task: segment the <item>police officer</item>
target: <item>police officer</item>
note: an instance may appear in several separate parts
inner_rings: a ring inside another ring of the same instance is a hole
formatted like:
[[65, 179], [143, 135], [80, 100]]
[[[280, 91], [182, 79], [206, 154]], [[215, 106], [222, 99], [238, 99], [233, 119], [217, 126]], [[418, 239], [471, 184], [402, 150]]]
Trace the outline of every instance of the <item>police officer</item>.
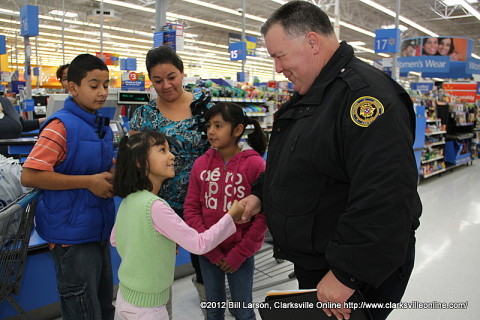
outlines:
[[[357, 290], [361, 292], [367, 302], [400, 302], [413, 268], [415, 235], [421, 213], [421, 204], [417, 191], [418, 172], [412, 147], [415, 129], [415, 115], [410, 97], [396, 82], [382, 72], [356, 58], [351, 46], [344, 42], [339, 44], [327, 15], [315, 5], [302, 1], [293, 1], [285, 4], [275, 11], [262, 27], [268, 52], [274, 58], [276, 70], [292, 82], [295, 92], [294, 96], [280, 108], [276, 114], [269, 146], [266, 171], [250, 195], [242, 201], [247, 205], [245, 220], [263, 208], [274, 243], [274, 256], [292, 261], [300, 288], [317, 288], [319, 301], [343, 303]], [[351, 310], [347, 308], [323, 309], [327, 315], [334, 315], [339, 319], [349, 319]], [[385, 319], [392, 309], [371, 309], [373, 319]]]

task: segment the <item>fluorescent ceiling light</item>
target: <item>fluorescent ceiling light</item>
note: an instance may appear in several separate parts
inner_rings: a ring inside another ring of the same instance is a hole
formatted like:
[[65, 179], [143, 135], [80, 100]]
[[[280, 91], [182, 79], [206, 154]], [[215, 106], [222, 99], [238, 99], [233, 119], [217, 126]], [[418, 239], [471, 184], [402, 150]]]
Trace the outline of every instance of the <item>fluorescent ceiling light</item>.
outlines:
[[270, 0], [272, 1], [281, 5], [282, 5], [288, 2], [289, 1], [277, 0]]
[[[213, 26], [233, 31], [242, 32], [242, 29], [227, 25], [205, 20], [183, 15], [166, 12], [166, 16], [178, 20], [185, 20], [192, 21], [210, 26]], [[125, 7], [127, 8], [139, 10], [152, 13], [155, 13], [155, 9], [143, 7], [138, 5], [133, 4], [115, 0], [103, 0], [104, 3]], [[245, 32], [250, 34], [255, 35], [260, 37], [262, 35], [258, 32], [249, 30], [245, 30]], [[95, 0], [96, 2], [100, 2], [102, 0]]]
[[[346, 22], [342, 21], [340, 21], [340, 25], [348, 28], [355, 31], [362, 33], [371, 37], [375, 38], [375, 33], [362, 28], [356, 26]], [[333, 18], [330, 19], [333, 21]]]
[[[178, 14], [171, 13], [167, 13], [167, 16], [169, 16], [175, 19], [180, 20], [187, 20], [192, 21], [211, 26], [214, 26], [232, 31], [242, 32], [242, 29], [228, 25], [218, 23], [201, 19]], [[258, 32], [250, 30], [245, 30], [246, 33], [258, 36], [259, 37], [262, 35]]]
[[[438, 37], [438, 34], [435, 33], [423, 27], [409, 19], [406, 18], [400, 15], [399, 17], [400, 21], [401, 21], [425, 33], [433, 37]], [[393, 11], [381, 5], [370, 0], [358, 0], [368, 5], [393, 17], [396, 17], [396, 13]]]
[[358, 57], [359, 59], [370, 64], [372, 64], [375, 62], [373, 60], [367, 59], [366, 58]]
[[[391, 29], [395, 28], [395, 25], [393, 24], [389, 24], [391, 25], [382, 25], [381, 28], [384, 29]], [[401, 32], [405, 32], [404, 31], [408, 30], [408, 27], [407, 27], [403, 25], [399, 25], [399, 28]]]
[[366, 43], [361, 41], [351, 41], [347, 43], [353, 46], [354, 45], [358, 46], [362, 46], [366, 45]]
[[[461, 4], [461, 1], [459, 0], [444, 0], [442, 1], [445, 5], [449, 6], [453, 6]], [[467, 0], [468, 3], [475, 3], [479, 1], [476, 0]]]
[[65, 12], [58, 10], [52, 10], [48, 13], [50, 14], [59, 16], [63, 16], [71, 18], [77, 18], [78, 16], [78, 14], [76, 13], [67, 11]]
[[[216, 5], [215, 4], [197, 0], [183, 0], [183, 1], [195, 4], [220, 11], [232, 14], [238, 16], [242, 16], [242, 14], [240, 11], [220, 6]], [[246, 12], [245, 16], [246, 18], [254, 20], [261, 22], [265, 22], [267, 20], [265, 19], [254, 15], [248, 14]]]
[[[151, 8], [149, 8], [138, 5], [135, 4], [122, 1], [110, 0], [103, 0], [103, 1], [103, 3], [115, 5], [120, 6], [127, 8], [134, 9], [142, 11], [151, 13], [155, 13], [155, 9]], [[102, 0], [93, 0], [100, 3]]]
[[467, 2], [468, 1], [462, 0], [458, 0], [459, 4], [464, 8], [471, 14], [479, 20], [480, 20], [480, 13]]

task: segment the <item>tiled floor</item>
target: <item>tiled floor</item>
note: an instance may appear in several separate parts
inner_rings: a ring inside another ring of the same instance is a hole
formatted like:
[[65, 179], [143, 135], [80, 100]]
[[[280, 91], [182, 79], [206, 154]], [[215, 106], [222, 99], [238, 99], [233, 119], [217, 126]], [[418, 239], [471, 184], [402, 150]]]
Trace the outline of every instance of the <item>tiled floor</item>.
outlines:
[[[476, 160], [472, 166], [456, 168], [453, 172], [448, 171], [440, 177], [433, 177], [420, 183], [419, 191], [424, 207], [420, 228], [417, 233], [416, 265], [402, 302], [438, 302], [468, 302], [468, 309], [408, 309], [394, 310], [388, 320], [480, 319], [480, 273], [478, 263], [480, 264], [480, 160]], [[191, 282], [191, 276], [174, 281], [173, 290], [173, 315], [175, 320], [196, 320], [202, 319], [196, 292]], [[273, 289], [296, 289], [297, 282], [286, 277], [292, 268], [287, 261], [283, 263], [285, 268], [277, 273], [274, 268], [284, 267], [269, 259], [266, 250], [257, 261], [257, 266], [263, 262], [263, 270], [275, 275], [267, 281], [266, 276], [257, 274], [256, 289], [269, 281], [272, 283], [280, 280], [284, 282], [254, 291], [254, 302], [263, 301], [267, 291]], [[235, 319], [228, 314], [225, 319]]]
[[[468, 302], [468, 309], [425, 309], [395, 310], [388, 319], [399, 320], [468, 319], [480, 319], [480, 273], [478, 263], [480, 264], [480, 161], [476, 160], [472, 166], [456, 168], [453, 172], [446, 172], [440, 177], [433, 177], [420, 183], [419, 191], [424, 207], [421, 225], [417, 233], [416, 265], [402, 302]], [[173, 311], [175, 320], [190, 320], [202, 318], [195, 290], [189, 277], [175, 281], [173, 288]], [[273, 289], [295, 289], [297, 285], [295, 279], [253, 292], [255, 301], [263, 301], [266, 291]], [[284, 275], [276, 276], [286, 280], [288, 270]], [[228, 315], [225, 319], [234, 319]]]

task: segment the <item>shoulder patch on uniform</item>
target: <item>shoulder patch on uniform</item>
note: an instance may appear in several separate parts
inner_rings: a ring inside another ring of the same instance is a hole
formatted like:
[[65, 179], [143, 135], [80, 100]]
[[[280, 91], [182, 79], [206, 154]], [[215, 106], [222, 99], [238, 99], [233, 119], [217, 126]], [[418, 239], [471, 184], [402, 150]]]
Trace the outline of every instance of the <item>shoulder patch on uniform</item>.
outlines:
[[367, 127], [380, 115], [384, 113], [384, 107], [381, 102], [377, 99], [373, 97], [369, 96], [363, 96], [354, 101], [355, 102], [351, 105], [350, 114], [352, 121], [357, 125], [363, 127]]

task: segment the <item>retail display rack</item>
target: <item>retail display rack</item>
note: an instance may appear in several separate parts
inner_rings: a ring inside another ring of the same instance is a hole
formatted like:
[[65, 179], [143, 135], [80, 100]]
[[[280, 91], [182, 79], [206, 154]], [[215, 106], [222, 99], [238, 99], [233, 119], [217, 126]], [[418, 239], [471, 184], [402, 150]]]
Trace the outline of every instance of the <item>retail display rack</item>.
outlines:
[[480, 142], [480, 115], [476, 106], [470, 103], [461, 102], [453, 97], [446, 97], [444, 96], [440, 98], [433, 93], [425, 94], [421, 94], [417, 92], [409, 92], [416, 105], [417, 119], [417, 133], [416, 142], [414, 146], [419, 167], [419, 174], [420, 178], [425, 179], [442, 173], [446, 171], [462, 165], [470, 165], [473, 159], [478, 158], [478, 145]]
[[[286, 88], [279, 86], [271, 87], [266, 84], [257, 83], [253, 85], [238, 83], [234, 81], [226, 79], [212, 79], [208, 80], [201, 80], [188, 88], [190, 91], [200, 90], [210, 95], [212, 102], [232, 102], [241, 105], [244, 110], [245, 114], [258, 120], [268, 138], [273, 122], [273, 115], [277, 110], [279, 105], [291, 97], [292, 93]], [[253, 125], [249, 125], [246, 130], [252, 129]]]

